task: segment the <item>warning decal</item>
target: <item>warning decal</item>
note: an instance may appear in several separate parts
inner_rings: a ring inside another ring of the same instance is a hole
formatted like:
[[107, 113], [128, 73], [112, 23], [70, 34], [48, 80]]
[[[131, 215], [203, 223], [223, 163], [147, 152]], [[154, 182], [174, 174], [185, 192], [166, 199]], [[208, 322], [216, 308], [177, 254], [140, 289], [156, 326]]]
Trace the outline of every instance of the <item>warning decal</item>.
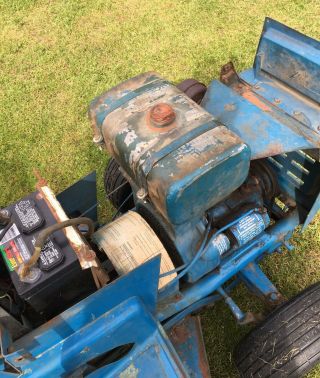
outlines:
[[0, 243], [0, 246], [5, 244], [9, 241], [20, 235], [20, 233], [16, 225], [17, 224], [13, 224], [6, 233], [2, 239]]
[[10, 240], [6, 245], [2, 245], [0, 248], [1, 252], [8, 267], [10, 271], [14, 271], [16, 269], [24, 262], [28, 260], [31, 256], [29, 251], [25, 243], [21, 237], [19, 237], [14, 240]]

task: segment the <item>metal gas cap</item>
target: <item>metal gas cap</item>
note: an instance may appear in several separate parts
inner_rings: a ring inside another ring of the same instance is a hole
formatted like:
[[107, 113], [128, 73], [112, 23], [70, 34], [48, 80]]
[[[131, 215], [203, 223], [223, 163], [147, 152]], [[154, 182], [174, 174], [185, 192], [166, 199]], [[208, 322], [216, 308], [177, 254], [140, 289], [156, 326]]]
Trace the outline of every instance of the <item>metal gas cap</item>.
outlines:
[[172, 106], [166, 103], [159, 103], [151, 108], [150, 111], [150, 119], [155, 126], [158, 127], [163, 127], [168, 125], [174, 121], [176, 117], [175, 111], [174, 110]]

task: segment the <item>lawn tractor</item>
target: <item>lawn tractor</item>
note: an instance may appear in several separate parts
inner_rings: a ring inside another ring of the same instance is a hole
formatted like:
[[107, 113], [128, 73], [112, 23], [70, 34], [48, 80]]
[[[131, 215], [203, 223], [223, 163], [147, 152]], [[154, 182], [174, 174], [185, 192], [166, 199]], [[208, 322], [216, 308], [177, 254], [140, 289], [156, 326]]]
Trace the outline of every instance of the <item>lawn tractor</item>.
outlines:
[[[254, 323], [255, 327], [239, 344], [233, 356], [241, 377], [301, 377], [320, 362], [320, 284], [315, 284], [287, 302], [260, 267], [262, 259], [273, 252], [292, 251], [290, 239], [297, 226], [303, 231], [315, 217], [320, 206], [320, 43], [271, 19], [266, 19], [252, 69], [238, 73], [231, 62], [222, 66], [220, 80], [213, 80], [208, 87], [190, 78], [175, 86], [154, 72], [145, 73], [117, 85], [92, 101], [89, 111], [94, 143], [111, 156], [105, 172], [104, 182], [107, 196], [117, 210], [113, 219], [104, 225], [97, 220], [96, 175], [92, 173], [56, 196], [43, 178], [39, 177], [36, 191], [1, 210], [0, 223], [1, 274], [0, 279], [0, 377], [210, 377], [198, 311], [220, 300], [226, 303], [239, 325]], [[272, 308], [269, 315], [243, 311], [233, 298], [233, 289], [241, 282], [250, 293], [259, 297]]]

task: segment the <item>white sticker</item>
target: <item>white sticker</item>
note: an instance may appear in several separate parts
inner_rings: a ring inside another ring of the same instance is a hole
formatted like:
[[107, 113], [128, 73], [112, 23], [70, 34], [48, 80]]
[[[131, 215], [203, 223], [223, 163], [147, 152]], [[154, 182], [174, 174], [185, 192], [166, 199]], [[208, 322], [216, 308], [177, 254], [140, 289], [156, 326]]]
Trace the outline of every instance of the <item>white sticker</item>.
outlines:
[[2, 239], [0, 243], [0, 246], [5, 244], [9, 241], [20, 235], [20, 233], [15, 223], [9, 228], [9, 229], [6, 233], [4, 237]]

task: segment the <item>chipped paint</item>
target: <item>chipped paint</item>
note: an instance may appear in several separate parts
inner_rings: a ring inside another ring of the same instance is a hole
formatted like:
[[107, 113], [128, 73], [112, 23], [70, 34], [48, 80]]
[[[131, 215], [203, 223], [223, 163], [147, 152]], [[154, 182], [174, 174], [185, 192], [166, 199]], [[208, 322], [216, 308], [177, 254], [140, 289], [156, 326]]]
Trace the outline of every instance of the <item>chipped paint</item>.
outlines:
[[[238, 137], [223, 126], [217, 126], [178, 148], [154, 165], [148, 177], [148, 190], [150, 199], [158, 211], [167, 219], [174, 224], [189, 220], [202, 214], [238, 187], [246, 178], [249, 165], [248, 147]], [[199, 183], [203, 180], [209, 181], [210, 185], [205, 187], [199, 197]], [[229, 165], [229, 159], [234, 159], [233, 167]], [[222, 167], [226, 167], [226, 173]]]
[[134, 366], [132, 362], [124, 371], [120, 373], [119, 378], [137, 378], [139, 373], [139, 369]]
[[236, 110], [236, 105], [233, 103], [229, 103], [231, 104], [226, 104], [224, 107], [224, 109], [227, 111], [231, 111], [229, 112], [234, 111]]
[[128, 130], [125, 137], [124, 142], [124, 143], [128, 148], [138, 137], [135, 132], [134, 130]]
[[139, 161], [142, 156], [145, 152], [147, 150], [148, 150], [157, 144], [158, 140], [158, 138], [154, 138], [154, 139], [136, 144], [135, 149], [133, 150], [131, 150], [129, 157], [129, 164], [131, 167], [133, 169]]
[[206, 378], [210, 378], [210, 372], [203, 338], [201, 328], [200, 316], [188, 316], [180, 323], [172, 328], [169, 333], [169, 337], [176, 349], [180, 357], [185, 364], [190, 376], [194, 376], [194, 372], [200, 373], [201, 377]]
[[[148, 193], [149, 198], [160, 214], [173, 224], [184, 222], [191, 218], [200, 216], [210, 207], [241, 185], [247, 175], [249, 164], [249, 152], [247, 147], [240, 138], [223, 126], [219, 125], [210, 114], [184, 94], [176, 87], [159, 77], [152, 82], [152, 86], [140, 86], [127, 101], [119, 103], [111, 103], [112, 110], [108, 113], [103, 121], [101, 130], [109, 151], [121, 165], [128, 178], [136, 187], [145, 189]], [[199, 188], [200, 182], [210, 182], [209, 188], [204, 190], [199, 200]], [[231, 166], [227, 161], [231, 159], [234, 161]], [[222, 167], [226, 167], [229, 172], [224, 172]]]
[[271, 111], [271, 107], [269, 106], [258, 97], [255, 93], [248, 89], [242, 92], [241, 95], [251, 103], [259, 108], [263, 111], [267, 112]]

